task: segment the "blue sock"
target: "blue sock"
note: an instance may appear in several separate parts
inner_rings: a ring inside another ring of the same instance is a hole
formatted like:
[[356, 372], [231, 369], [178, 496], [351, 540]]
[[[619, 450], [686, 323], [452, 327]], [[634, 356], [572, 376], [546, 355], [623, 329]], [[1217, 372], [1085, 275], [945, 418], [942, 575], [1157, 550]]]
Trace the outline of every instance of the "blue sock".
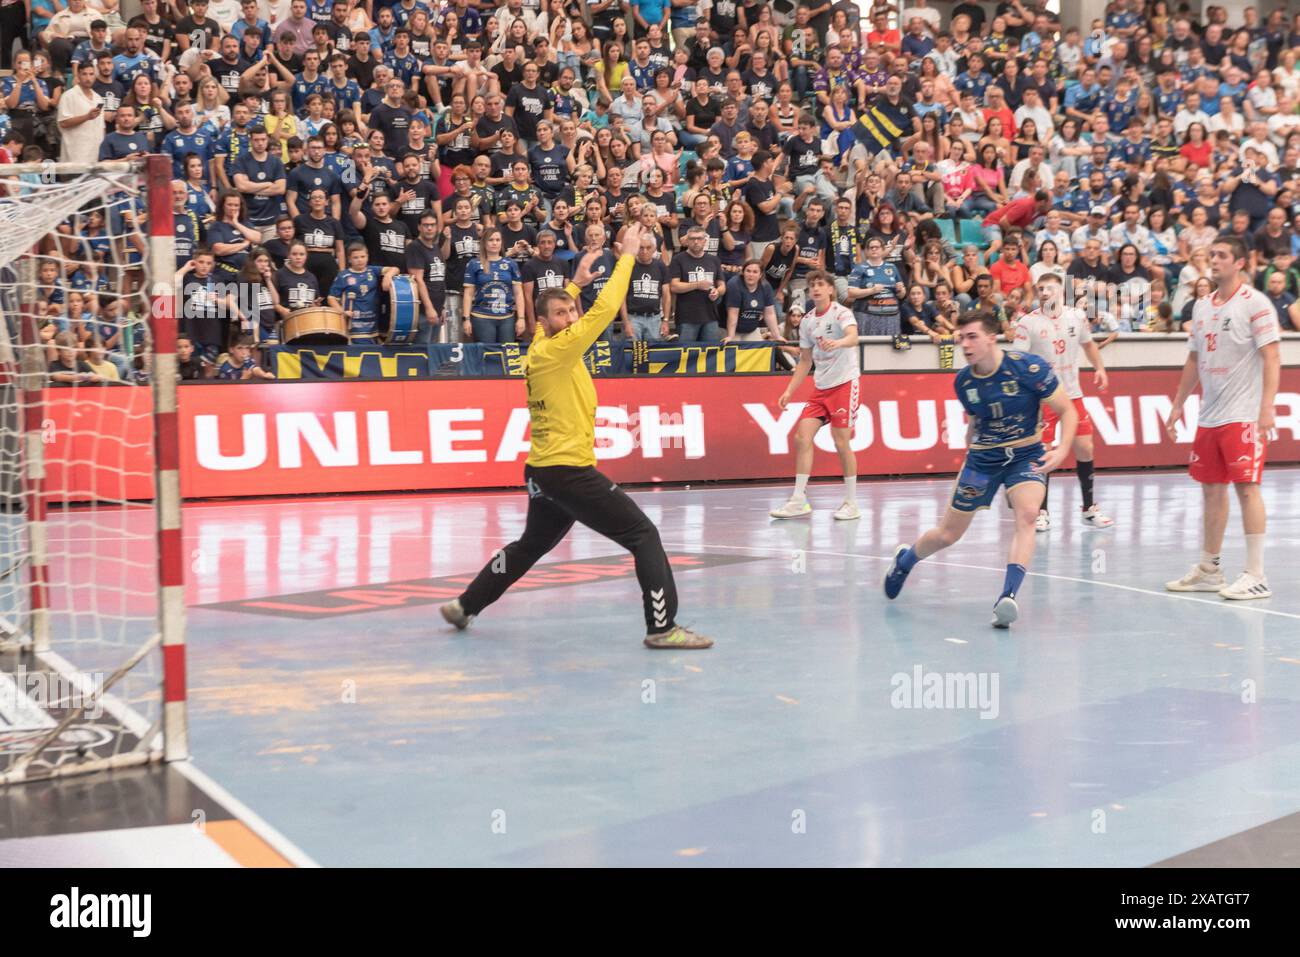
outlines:
[[898, 567], [905, 572], [910, 572], [912, 569], [920, 560], [915, 551], [915, 546], [908, 546], [905, 551], [899, 554], [897, 561]]
[[1008, 564], [1002, 593], [1000, 598], [1010, 596], [1014, 598], [1023, 582], [1026, 572], [1025, 566], [1018, 564]]

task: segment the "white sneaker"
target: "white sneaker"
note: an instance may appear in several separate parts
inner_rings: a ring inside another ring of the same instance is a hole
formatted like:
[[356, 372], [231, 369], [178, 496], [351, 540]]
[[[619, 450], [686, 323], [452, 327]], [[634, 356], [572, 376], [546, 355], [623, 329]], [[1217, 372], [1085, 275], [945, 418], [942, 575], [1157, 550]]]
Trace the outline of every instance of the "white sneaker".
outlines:
[[793, 498], [784, 505], [770, 512], [771, 517], [778, 519], [786, 519], [808, 517], [812, 511], [811, 506], [806, 499], [797, 499]]
[[476, 616], [465, 613], [458, 598], [442, 605], [440, 609], [442, 615], [447, 622], [455, 626], [457, 630], [465, 630]]
[[1099, 528], [1111, 527], [1115, 521], [1101, 512], [1099, 506], [1095, 504], [1082, 512], [1083, 523]]
[[1257, 577], [1248, 572], [1243, 572], [1233, 584], [1219, 590], [1219, 595], [1225, 599], [1238, 600], [1264, 599], [1271, 597], [1272, 593], [1265, 579], [1261, 577]]
[[1218, 592], [1225, 588], [1226, 582], [1220, 568], [1208, 571], [1198, 562], [1188, 573], [1178, 580], [1166, 582], [1165, 586], [1167, 590], [1179, 592]]
[[1047, 510], [1040, 510], [1035, 522], [1035, 528], [1036, 532], [1041, 533], [1048, 531], [1051, 526], [1051, 520], [1050, 515]]
[[1012, 596], [1004, 596], [995, 604], [991, 625], [996, 628], [1006, 629], [1018, 619], [1018, 604]]
[[834, 520], [843, 521], [856, 520], [860, 518], [861, 514], [856, 502], [846, 501], [833, 513]]

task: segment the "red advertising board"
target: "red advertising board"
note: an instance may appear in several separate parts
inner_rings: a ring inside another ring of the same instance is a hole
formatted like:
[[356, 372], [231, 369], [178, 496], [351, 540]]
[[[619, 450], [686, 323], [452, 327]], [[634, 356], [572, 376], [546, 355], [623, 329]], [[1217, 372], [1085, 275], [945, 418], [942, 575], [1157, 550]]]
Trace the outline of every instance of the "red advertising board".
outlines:
[[[237, 386], [193, 385], [181, 389], [183, 493], [191, 497], [511, 486], [519, 485], [529, 437], [523, 383], [480, 380], [438, 381], [311, 383]], [[685, 379], [611, 379], [600, 382], [597, 438], [599, 466], [618, 482], [665, 482], [789, 477], [794, 466], [791, 436], [801, 405], [796, 402], [780, 413], [775, 402], [788, 379], [781, 376], [733, 378], [722, 376]], [[869, 374], [863, 378], [862, 404], [853, 441], [861, 475], [954, 473], [962, 457], [963, 419], [952, 389], [952, 373]], [[1099, 465], [1106, 467], [1169, 466], [1187, 461], [1193, 429], [1185, 426], [1176, 444], [1165, 435], [1164, 422], [1180, 369], [1112, 371], [1108, 395], [1086, 400], [1095, 424]], [[1279, 440], [1270, 451], [1270, 461], [1300, 461], [1300, 369], [1286, 369], [1278, 399]], [[839, 473], [827, 430], [820, 434], [816, 474]]]
[[43, 393], [41, 441], [46, 472], [43, 485], [51, 502], [147, 500], [153, 496], [153, 460], [152, 393], [143, 388], [81, 386], [74, 388], [48, 388]]
[[[522, 381], [424, 380], [420, 381], [256, 384], [187, 384], [180, 391], [182, 493], [191, 498], [518, 486], [528, 446], [528, 418]], [[609, 379], [598, 382], [597, 456], [601, 469], [617, 481], [629, 483], [784, 478], [793, 472], [792, 432], [802, 405], [796, 400], [782, 414], [775, 402], [788, 380], [785, 376], [715, 377], [680, 379]], [[76, 497], [132, 498], [148, 496], [150, 431], [144, 390], [105, 389], [96, 403], [80, 388], [74, 408], [70, 390], [49, 389], [51, 489], [73, 489]], [[853, 440], [861, 475], [954, 473], [961, 459], [964, 430], [950, 372], [869, 374], [862, 379], [862, 404]], [[1165, 434], [1164, 423], [1180, 370], [1113, 370], [1108, 394], [1085, 400], [1094, 422], [1100, 467], [1172, 466], [1187, 462], [1193, 428], [1185, 424], [1175, 444]], [[1300, 462], [1300, 369], [1284, 369], [1277, 407], [1279, 439], [1269, 451], [1270, 462]], [[838, 474], [839, 466], [826, 429], [819, 435], [815, 474]], [[1187, 413], [1194, 422], [1196, 399]]]

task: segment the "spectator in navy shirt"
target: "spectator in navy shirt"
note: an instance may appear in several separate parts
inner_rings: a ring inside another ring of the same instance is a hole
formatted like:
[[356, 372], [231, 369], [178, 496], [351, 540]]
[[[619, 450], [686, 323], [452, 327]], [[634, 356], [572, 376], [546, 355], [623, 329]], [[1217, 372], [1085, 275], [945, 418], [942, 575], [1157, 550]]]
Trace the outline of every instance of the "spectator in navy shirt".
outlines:
[[412, 114], [403, 104], [405, 86], [401, 80], [394, 77], [386, 81], [384, 88], [385, 95], [382, 101], [371, 110], [368, 117], [368, 124], [371, 130], [381, 132], [384, 137], [384, 152], [390, 155], [398, 155], [408, 147], [408, 133]]
[[149, 151], [148, 139], [145, 135], [136, 131], [139, 119], [135, 107], [127, 105], [120, 105], [114, 115], [114, 131], [105, 135], [99, 150], [99, 160], [118, 160], [145, 156]]
[[912, 17], [909, 23], [904, 25], [908, 33], [902, 38], [901, 50], [902, 54], [917, 59], [924, 57], [933, 49], [935, 44], [933, 39], [926, 35], [926, 21], [920, 17]]
[[263, 240], [270, 239], [274, 234], [274, 225], [285, 211], [283, 199], [287, 188], [287, 178], [283, 164], [278, 155], [268, 152], [269, 136], [263, 126], [257, 125], [250, 130], [249, 152], [238, 157], [231, 165], [233, 185], [244, 196], [247, 206], [246, 224], [261, 231]]
[[1288, 276], [1287, 270], [1276, 269], [1268, 273], [1265, 283], [1265, 294], [1276, 310], [1282, 330], [1293, 331], [1300, 328], [1300, 307], [1297, 303], [1297, 297], [1286, 288]]
[[740, 272], [727, 281], [724, 303], [726, 322], [725, 334], [721, 341], [725, 343], [735, 341], [761, 341], [764, 326], [773, 340], [781, 340], [775, 312], [775, 295], [764, 277], [761, 261], [751, 258], [744, 263]]
[[216, 379], [228, 381], [239, 381], [276, 379], [275, 375], [269, 371], [259, 367], [251, 355], [253, 343], [252, 337], [246, 334], [242, 334], [231, 344], [228, 356], [220, 365]]

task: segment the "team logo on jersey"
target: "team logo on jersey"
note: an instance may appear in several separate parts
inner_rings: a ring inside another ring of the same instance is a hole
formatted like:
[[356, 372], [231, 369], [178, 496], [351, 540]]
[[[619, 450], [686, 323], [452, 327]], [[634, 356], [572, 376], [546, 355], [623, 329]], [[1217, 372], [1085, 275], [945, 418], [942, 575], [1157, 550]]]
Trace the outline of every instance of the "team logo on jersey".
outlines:
[[1030, 364], [1028, 367], [1028, 372], [1035, 373], [1039, 371], [1040, 367], [1038, 364]]
[[1010, 396], [1019, 395], [1019, 385], [1017, 381], [1012, 380], [1002, 382], [1001, 387], [1003, 394]]
[[977, 388], [968, 388], [966, 391], [968, 401], [972, 403], [978, 403], [980, 400], [980, 396]]

